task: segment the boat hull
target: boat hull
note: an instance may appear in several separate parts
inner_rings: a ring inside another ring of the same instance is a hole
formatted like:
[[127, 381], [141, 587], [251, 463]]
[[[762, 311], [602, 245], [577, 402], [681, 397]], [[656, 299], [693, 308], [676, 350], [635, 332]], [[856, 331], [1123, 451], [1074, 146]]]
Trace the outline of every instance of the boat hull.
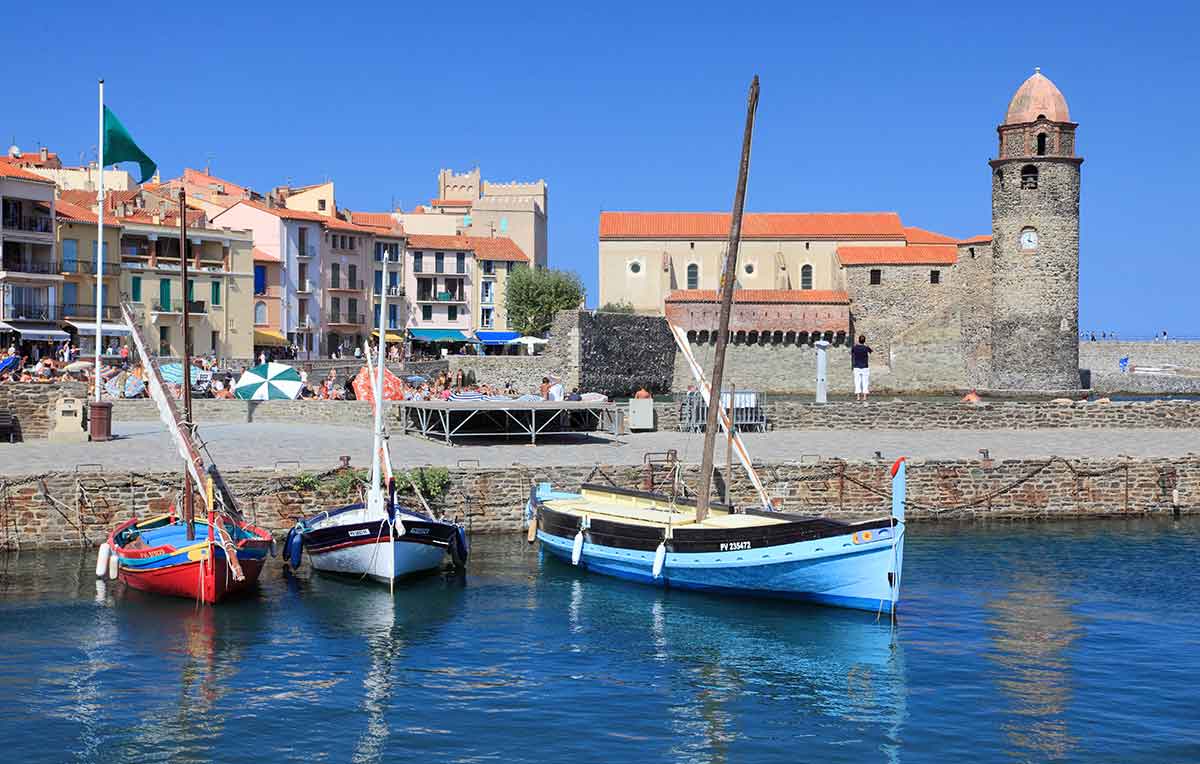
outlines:
[[437, 570], [442, 566], [458, 531], [455, 525], [422, 516], [399, 513], [398, 518], [403, 527], [403, 534], [396, 528], [389, 533], [387, 521], [381, 518], [362, 519], [362, 505], [354, 505], [331, 513], [327, 518], [315, 523], [303, 533], [302, 543], [314, 569], [320, 572], [348, 576], [364, 577], [382, 583]]
[[862, 610], [894, 612], [899, 599], [905, 528], [903, 520], [893, 516], [851, 523], [820, 517], [808, 517], [750, 510], [738, 514], [761, 517], [763, 522], [744, 522], [718, 527], [678, 524], [671, 527], [644, 521], [631, 523], [603, 510], [604, 496], [648, 507], [665, 505], [664, 497], [644, 492], [584, 485], [584, 492], [602, 501], [593, 512], [568, 499], [567, 510], [554, 509], [554, 500], [535, 493], [530, 499], [529, 518], [536, 523], [536, 536], [547, 553], [590, 571], [659, 586], [803, 601]]
[[193, 542], [155, 544], [135, 546], [128, 543], [129, 539], [140, 534], [152, 540], [159, 534], [165, 533], [176, 540], [186, 532], [181, 523], [156, 518], [143, 522], [133, 519], [114, 530], [107, 542], [117, 557], [117, 578], [132, 588], [157, 595], [186, 598], [209, 604], [217, 604], [226, 599], [254, 589], [273, 544], [271, 536], [264, 531], [245, 523], [234, 526], [240, 537], [233, 548], [242, 574], [240, 579], [234, 575], [225, 549], [221, 544], [208, 542], [206, 526], [198, 522]]
[[[590, 571], [637, 582], [665, 587], [794, 600], [876, 612], [891, 612], [893, 601], [891, 578], [895, 560], [902, 556], [903, 539], [898, 540], [896, 550], [886, 540], [870, 545], [854, 545], [851, 535], [778, 546], [765, 550], [753, 550], [756, 560], [730, 559], [735, 553], [666, 553], [661, 574], [656, 578], [653, 574], [655, 552], [625, 549], [584, 542], [578, 566]], [[545, 551], [570, 564], [573, 557], [574, 538], [551, 535], [539, 529], [537, 536]]]

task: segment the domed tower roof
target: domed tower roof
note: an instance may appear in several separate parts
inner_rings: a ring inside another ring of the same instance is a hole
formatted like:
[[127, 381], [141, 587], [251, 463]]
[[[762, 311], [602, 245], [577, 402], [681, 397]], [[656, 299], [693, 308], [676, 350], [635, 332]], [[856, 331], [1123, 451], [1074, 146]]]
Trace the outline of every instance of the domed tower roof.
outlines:
[[1067, 103], [1061, 92], [1053, 82], [1040, 73], [1040, 68], [1036, 68], [1034, 73], [1019, 87], [1009, 104], [1004, 124], [1015, 124], [1033, 122], [1041, 116], [1056, 122], [1070, 122]]

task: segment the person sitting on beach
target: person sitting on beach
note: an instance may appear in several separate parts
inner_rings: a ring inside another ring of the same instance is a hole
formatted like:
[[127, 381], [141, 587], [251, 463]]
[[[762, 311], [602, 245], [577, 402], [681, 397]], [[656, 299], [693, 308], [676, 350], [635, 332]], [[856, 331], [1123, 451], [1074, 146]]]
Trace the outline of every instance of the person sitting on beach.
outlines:
[[652, 394], [642, 385], [634, 395], [634, 399], [652, 399]]
[[543, 379], [539, 389], [540, 396], [545, 400], [549, 400], [550, 381], [548, 377], [543, 377]]
[[566, 401], [581, 401], [582, 399], [581, 395], [579, 391], [578, 387], [574, 387], [572, 390], [565, 398]]
[[965, 395], [960, 401], [964, 403], [981, 403], [983, 398], [973, 389]]

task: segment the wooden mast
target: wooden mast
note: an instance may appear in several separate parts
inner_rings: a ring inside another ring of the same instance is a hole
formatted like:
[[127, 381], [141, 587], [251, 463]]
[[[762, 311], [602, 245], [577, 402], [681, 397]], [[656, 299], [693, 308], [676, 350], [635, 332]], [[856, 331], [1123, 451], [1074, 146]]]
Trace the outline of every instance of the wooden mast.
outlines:
[[[193, 425], [192, 406], [190, 384], [189, 309], [188, 276], [186, 244], [186, 192], [181, 188], [178, 195], [179, 203], [180, 233], [179, 245], [182, 291], [182, 329], [183, 333], [182, 344], [183, 394], [185, 410], [184, 420], [190, 437]], [[185, 467], [183, 489], [183, 513], [186, 530], [187, 541], [195, 541], [193, 491], [190, 472]]]
[[759, 98], [759, 80], [756, 74], [750, 86], [740, 165], [732, 213], [731, 226], [725, 262], [723, 267], [720, 285], [720, 305], [719, 324], [706, 420], [705, 438], [696, 505], [696, 522], [702, 522], [708, 514], [721, 393], [732, 301], [736, 279], [736, 268], [755, 114]]

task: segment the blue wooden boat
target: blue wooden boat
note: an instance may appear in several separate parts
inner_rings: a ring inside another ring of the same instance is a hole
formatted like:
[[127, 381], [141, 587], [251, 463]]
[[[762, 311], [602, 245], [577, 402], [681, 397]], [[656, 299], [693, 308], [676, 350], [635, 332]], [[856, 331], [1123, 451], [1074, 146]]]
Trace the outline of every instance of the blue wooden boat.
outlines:
[[711, 504], [706, 518], [697, 524], [694, 501], [653, 493], [587, 484], [577, 493], [556, 492], [546, 483], [533, 489], [526, 512], [544, 551], [589, 571], [660, 586], [789, 599], [893, 614], [900, 597], [904, 536], [905, 461], [901, 458], [892, 467], [892, 513], [860, 523]]

